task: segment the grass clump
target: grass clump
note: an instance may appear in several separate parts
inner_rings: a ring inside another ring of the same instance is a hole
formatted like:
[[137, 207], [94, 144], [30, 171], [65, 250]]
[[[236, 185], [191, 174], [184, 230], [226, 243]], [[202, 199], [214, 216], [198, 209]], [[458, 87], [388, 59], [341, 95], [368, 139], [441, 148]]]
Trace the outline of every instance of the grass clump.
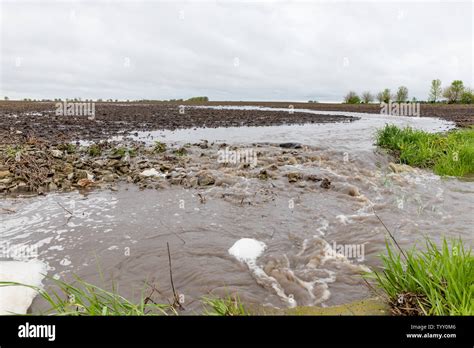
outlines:
[[87, 152], [91, 157], [96, 157], [100, 156], [102, 151], [99, 145], [97, 144], [93, 144], [88, 147]]
[[395, 250], [393, 244], [386, 243], [387, 255], [382, 255], [383, 271], [371, 275], [388, 297], [393, 313], [399, 315], [474, 315], [474, 258], [471, 254], [471, 250], [466, 248], [461, 240], [454, 240], [449, 243], [444, 239], [440, 248], [427, 238], [426, 243], [426, 251], [413, 249], [404, 253], [400, 248], [400, 254]]
[[154, 146], [153, 148], [153, 152], [157, 153], [161, 153], [165, 152], [167, 148], [165, 143], [164, 143], [157, 141], [156, 141]]
[[409, 127], [404, 128], [400, 128], [394, 125], [386, 125], [383, 129], [379, 130], [376, 135], [376, 145], [389, 150], [398, 157], [400, 162], [406, 164], [422, 168], [432, 168], [436, 174], [440, 175], [459, 176], [464, 176], [474, 174], [474, 128], [456, 130], [443, 134], [428, 133], [420, 130], [415, 130]]
[[66, 143], [58, 145], [58, 149], [62, 151], [66, 151], [68, 154], [72, 154], [76, 153], [77, 149], [76, 145], [69, 143]]
[[238, 296], [234, 296], [234, 297], [230, 295], [224, 298], [214, 298], [204, 297], [202, 300], [203, 304], [211, 308], [205, 311], [205, 315], [221, 316], [244, 316], [251, 315], [245, 309]]
[[177, 156], [184, 156], [188, 154], [188, 150], [185, 147], [181, 147], [177, 149], [172, 152]]
[[113, 316], [117, 315], [126, 316], [161, 315], [176, 314], [174, 309], [171, 305], [154, 303], [149, 297], [142, 296], [138, 303], [133, 303], [115, 292], [115, 290], [110, 292], [86, 282], [80, 278], [76, 277], [76, 286], [61, 280], [50, 278], [57, 290], [51, 290], [47, 291], [38, 287], [12, 282], [0, 282], [0, 286], [25, 286], [36, 290], [41, 297], [50, 305], [46, 312], [40, 314], [53, 315], [97, 316]]

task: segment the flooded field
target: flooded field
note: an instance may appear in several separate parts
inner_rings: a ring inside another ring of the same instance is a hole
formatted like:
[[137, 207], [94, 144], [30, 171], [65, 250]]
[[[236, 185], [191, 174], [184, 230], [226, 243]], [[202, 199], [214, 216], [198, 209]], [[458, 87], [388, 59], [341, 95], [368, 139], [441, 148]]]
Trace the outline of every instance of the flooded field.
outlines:
[[[48, 275], [68, 279], [74, 274], [91, 283], [110, 288], [114, 282], [120, 294], [131, 298], [140, 296], [147, 283], [155, 284], [163, 302], [172, 298], [167, 249], [170, 245], [174, 286], [183, 299], [184, 313], [200, 313], [200, 297], [210, 294], [221, 296], [237, 293], [244, 303], [281, 308], [303, 305], [332, 306], [367, 298], [372, 295], [359, 274], [379, 265], [378, 254], [384, 252], [386, 231], [375, 214], [379, 216], [403, 247], [421, 246], [426, 235], [438, 242], [442, 236], [461, 238], [469, 245], [473, 244], [473, 222], [474, 186], [473, 181], [439, 177], [428, 171], [393, 164], [391, 158], [373, 146], [375, 131], [388, 123], [436, 132], [454, 128], [453, 123], [435, 118], [398, 117], [337, 111], [333, 115], [350, 118], [350, 122], [324, 123], [254, 127], [197, 128], [170, 130], [130, 130], [126, 136], [113, 135], [110, 140], [126, 143], [139, 141], [151, 146], [157, 141], [173, 146], [206, 142], [206, 146], [193, 145], [188, 148], [186, 166], [167, 169], [168, 178], [157, 176], [157, 182], [175, 179], [174, 172], [187, 179], [206, 170], [208, 183], [193, 185], [173, 184], [150, 189], [120, 181], [110, 190], [84, 190], [30, 197], [5, 197], [0, 200], [0, 239], [10, 245], [27, 245], [39, 253], [35, 258], [48, 265]], [[212, 110], [233, 109], [254, 113], [256, 117], [268, 112], [284, 112], [289, 110], [252, 107], [216, 107]], [[250, 150], [253, 161], [222, 161], [222, 155], [248, 154]], [[322, 114], [331, 116], [332, 111], [294, 110], [318, 117]], [[35, 300], [32, 309], [41, 309], [41, 305]]]

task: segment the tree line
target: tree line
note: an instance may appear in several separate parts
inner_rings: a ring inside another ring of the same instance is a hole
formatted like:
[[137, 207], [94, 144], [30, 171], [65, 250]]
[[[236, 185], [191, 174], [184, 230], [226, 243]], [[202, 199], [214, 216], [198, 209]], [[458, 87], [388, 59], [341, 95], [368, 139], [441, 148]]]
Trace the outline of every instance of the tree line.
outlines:
[[[474, 104], [474, 92], [471, 88], [465, 87], [463, 81], [459, 80], [455, 80], [448, 86], [442, 89], [442, 82], [438, 79], [432, 80], [429, 95], [428, 102], [433, 103], [445, 102], [451, 104], [457, 103], [466, 104]], [[389, 103], [390, 101], [400, 103], [408, 101], [408, 88], [405, 86], [400, 86], [395, 93], [392, 94], [391, 90], [387, 88], [379, 92], [375, 95], [368, 91], [363, 92], [360, 96], [355, 91], [349, 91], [344, 97], [344, 103], [351, 104], [370, 103], [376, 100], [380, 103], [384, 102]], [[412, 102], [417, 102], [416, 98], [412, 98]]]

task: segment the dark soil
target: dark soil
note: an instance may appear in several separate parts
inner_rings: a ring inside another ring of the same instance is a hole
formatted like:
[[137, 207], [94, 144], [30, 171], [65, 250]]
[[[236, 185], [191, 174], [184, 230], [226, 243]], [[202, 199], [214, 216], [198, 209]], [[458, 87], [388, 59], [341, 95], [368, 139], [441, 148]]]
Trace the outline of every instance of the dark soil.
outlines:
[[[180, 113], [180, 103], [161, 102], [95, 103], [95, 120], [90, 120], [85, 116], [55, 116], [55, 102], [0, 101], [0, 144], [22, 143], [31, 137], [58, 143], [82, 139], [87, 140], [98, 140], [135, 131], [205, 127], [258, 126], [355, 121], [356, 117], [328, 115], [315, 116], [311, 114], [280, 111], [267, 111], [258, 113], [245, 110], [219, 110], [186, 108], [184, 113]], [[316, 110], [373, 113], [380, 113], [379, 104], [361, 104], [357, 105], [339, 104], [275, 102], [209, 102], [201, 105], [248, 105], [286, 108], [290, 111], [290, 104], [296, 109], [304, 108]], [[474, 105], [421, 104], [421, 117], [433, 116], [455, 122], [458, 127], [474, 125]]]
[[24, 142], [30, 138], [44, 139], [54, 143], [83, 139], [83, 140], [100, 140], [112, 136], [136, 131], [140, 131], [203, 127], [262, 126], [289, 124], [324, 123], [333, 122], [350, 122], [358, 119], [355, 117], [324, 115], [316, 118], [313, 114], [297, 113], [282, 111], [267, 111], [258, 113], [246, 110], [220, 110], [185, 108], [184, 113], [180, 113], [180, 104], [174, 103], [95, 103], [95, 119], [91, 120], [86, 116], [56, 116], [55, 111], [55, 103], [47, 102], [32, 102], [2, 101], [0, 105], [0, 143], [13, 143]]

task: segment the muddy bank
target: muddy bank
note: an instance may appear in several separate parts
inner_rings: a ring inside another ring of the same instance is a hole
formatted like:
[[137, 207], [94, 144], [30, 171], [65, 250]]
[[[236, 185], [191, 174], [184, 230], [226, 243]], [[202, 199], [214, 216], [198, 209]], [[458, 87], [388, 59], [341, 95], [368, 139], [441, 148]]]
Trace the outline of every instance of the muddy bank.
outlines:
[[331, 184], [329, 179], [315, 175], [304, 175], [297, 170], [280, 170], [284, 167], [321, 162], [323, 158], [316, 148], [295, 143], [267, 144], [255, 144], [252, 148], [244, 146], [230, 146], [224, 143], [211, 143], [207, 141], [183, 146], [175, 146], [157, 142], [153, 145], [146, 145], [139, 142], [101, 142], [86, 146], [78, 146], [68, 143], [57, 145], [51, 145], [45, 142], [30, 142], [26, 144], [14, 146], [0, 146], [0, 193], [12, 195], [23, 194], [43, 194], [56, 191], [67, 192], [73, 190], [91, 190], [95, 188], [104, 188], [117, 190], [116, 184], [120, 182], [134, 183], [141, 188], [165, 189], [172, 185], [177, 185], [187, 188], [213, 186], [231, 186], [243, 180], [253, 179], [264, 181], [285, 177], [289, 183], [297, 183], [302, 189], [309, 185], [329, 189]]
[[95, 119], [91, 120], [84, 116], [56, 116], [55, 103], [41, 102], [31, 102], [1, 101], [0, 106], [0, 143], [13, 143], [24, 142], [30, 137], [45, 139], [52, 142], [70, 141], [83, 139], [90, 140], [100, 140], [116, 135], [126, 134], [133, 131], [170, 130], [203, 127], [213, 128], [220, 127], [263, 126], [291, 124], [331, 123], [336, 122], [351, 122], [357, 120], [357, 117], [337, 115], [320, 115], [316, 118], [313, 114], [303, 113], [294, 113], [285, 105], [288, 111], [266, 111], [257, 113], [253, 110], [222, 110], [182, 107], [176, 103], [95, 103]]

